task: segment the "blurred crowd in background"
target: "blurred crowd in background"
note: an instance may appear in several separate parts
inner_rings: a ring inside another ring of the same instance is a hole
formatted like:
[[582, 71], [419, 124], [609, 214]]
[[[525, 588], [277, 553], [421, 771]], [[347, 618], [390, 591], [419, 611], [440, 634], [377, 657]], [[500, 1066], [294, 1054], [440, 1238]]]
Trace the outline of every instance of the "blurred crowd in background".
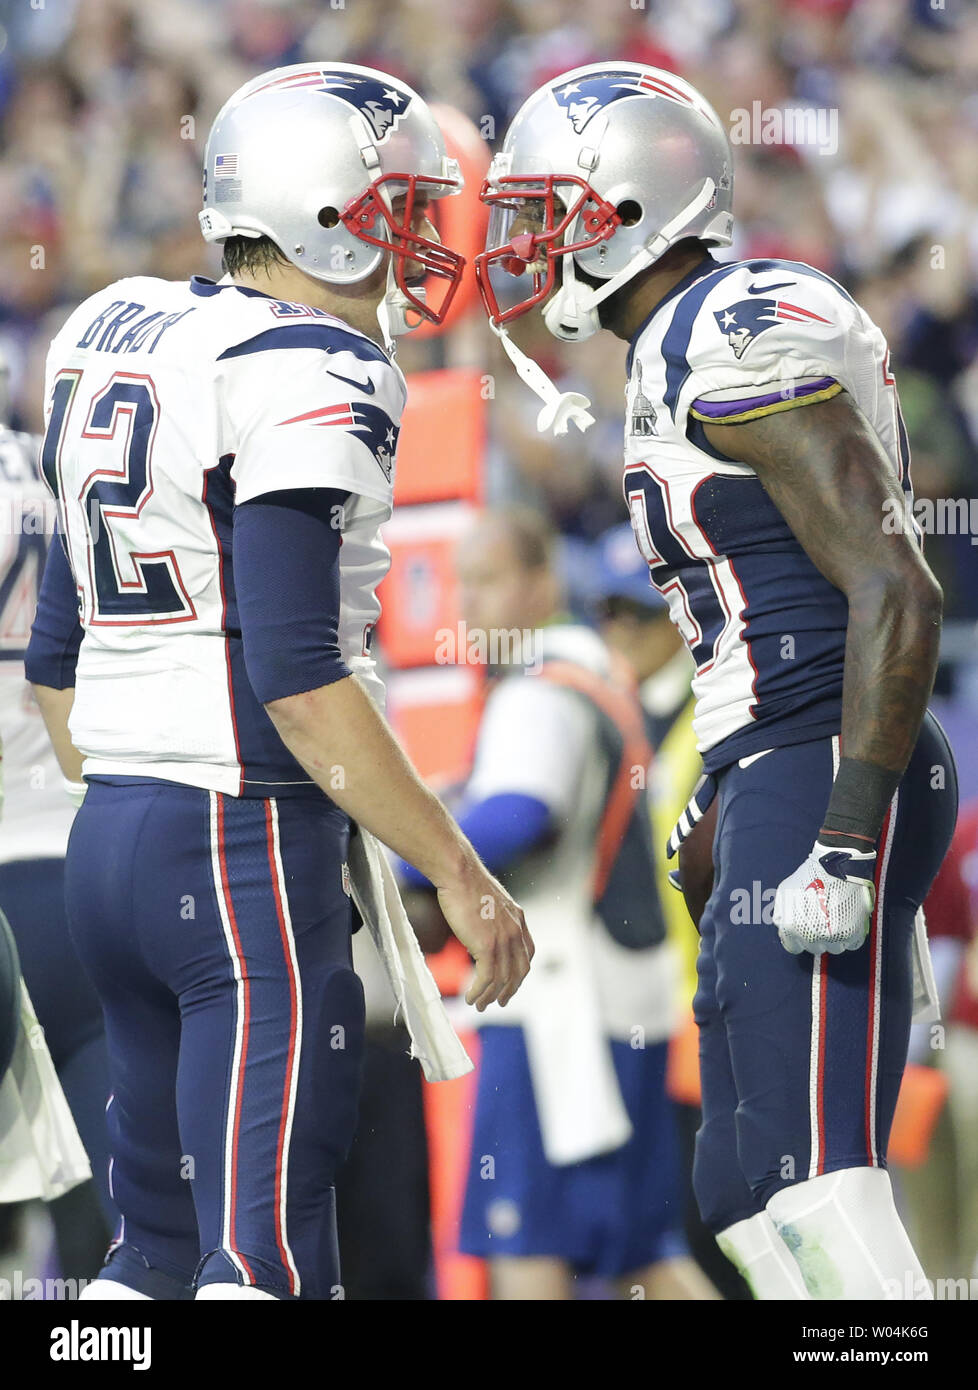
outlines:
[[[736, 257], [779, 256], [805, 260], [835, 276], [861, 300], [890, 340], [913, 450], [915, 487], [923, 497], [970, 497], [978, 492], [978, 299], [974, 287], [978, 243], [978, 7], [964, 0], [495, 0], [167, 0], [49, 0], [41, 7], [8, 0], [0, 41], [0, 342], [12, 365], [17, 424], [36, 431], [42, 412], [41, 368], [50, 332], [73, 303], [112, 279], [145, 272], [175, 279], [217, 269], [216, 253], [202, 244], [196, 227], [203, 145], [210, 121], [227, 95], [256, 71], [312, 58], [351, 61], [383, 68], [469, 115], [492, 145], [527, 94], [553, 75], [582, 63], [618, 57], [678, 70], [699, 87], [732, 127], [738, 113], [809, 105], [837, 114], [837, 139], [830, 144], [746, 143], [736, 148]], [[535, 438], [533, 400], [500, 372], [513, 408], [493, 411], [497, 447], [490, 479], [494, 497], [515, 496], [547, 510], [565, 536], [588, 541], [621, 518], [619, 420], [624, 352], [606, 338], [568, 354], [538, 324], [521, 330], [554, 371], [586, 379], [600, 410], [598, 427], [553, 449]], [[966, 535], [937, 538], [928, 551], [946, 591], [949, 616], [978, 618], [978, 551]], [[477, 351], [491, 355], [489, 335], [482, 333]]]

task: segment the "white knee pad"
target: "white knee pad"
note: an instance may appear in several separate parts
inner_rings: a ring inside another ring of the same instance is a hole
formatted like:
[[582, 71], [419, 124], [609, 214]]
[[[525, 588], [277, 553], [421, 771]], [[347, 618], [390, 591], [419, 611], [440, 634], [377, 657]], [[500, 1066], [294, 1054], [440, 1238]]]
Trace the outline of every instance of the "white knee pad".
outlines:
[[898, 1215], [888, 1173], [882, 1169], [863, 1167], [824, 1174], [780, 1191], [769, 1200], [766, 1209], [796, 1261], [811, 1296], [817, 1300], [876, 1300], [925, 1301], [934, 1296]]
[[79, 1293], [79, 1301], [83, 1300], [124, 1301], [130, 1300], [153, 1301], [150, 1296], [135, 1290], [117, 1281], [103, 1278], [96, 1278], [85, 1286]]
[[251, 1286], [227, 1282], [227, 1283], [214, 1282], [205, 1285], [197, 1290], [194, 1301], [208, 1301], [244, 1299], [257, 1300], [279, 1301], [274, 1295]]
[[718, 1246], [738, 1270], [749, 1286], [756, 1300], [808, 1300], [809, 1296], [796, 1263], [766, 1211], [736, 1223], [715, 1236]]

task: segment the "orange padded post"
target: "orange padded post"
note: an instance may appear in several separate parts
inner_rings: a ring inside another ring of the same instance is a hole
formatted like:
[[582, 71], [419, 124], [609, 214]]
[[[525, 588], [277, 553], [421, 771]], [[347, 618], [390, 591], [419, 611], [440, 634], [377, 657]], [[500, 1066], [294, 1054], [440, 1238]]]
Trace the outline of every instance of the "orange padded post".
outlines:
[[909, 1063], [905, 1070], [895, 1111], [888, 1148], [888, 1159], [909, 1168], [918, 1168], [926, 1162], [934, 1132], [949, 1089], [949, 1081], [945, 1073], [932, 1067]]
[[395, 507], [454, 499], [481, 502], [487, 407], [483, 374], [474, 368], [457, 367], [415, 373], [410, 376], [408, 402], [404, 412], [398, 444], [395, 483]]
[[[484, 674], [478, 666], [451, 664], [466, 654], [439, 647], [438, 630], [454, 631], [462, 645], [454, 570], [455, 547], [475, 508], [482, 505], [487, 403], [482, 372], [466, 366], [411, 373], [397, 456], [394, 517], [383, 532], [392, 555], [392, 570], [379, 591], [384, 613], [377, 631], [388, 666], [388, 713], [415, 766], [430, 784], [460, 782], [468, 775], [480, 715]], [[448, 1300], [483, 1300], [489, 1295], [485, 1262], [458, 1254], [457, 1243], [470, 1142], [476, 1074], [464, 1077], [423, 1087], [428, 1137], [432, 1232], [438, 1298]], [[444, 132], [448, 152], [462, 167], [466, 186], [460, 195], [431, 202], [429, 211], [444, 242], [466, 255], [465, 277], [442, 329], [423, 324], [414, 337], [436, 336], [481, 311], [472, 265], [473, 256], [483, 248], [488, 212], [478, 196], [489, 162], [488, 148], [478, 129], [463, 113], [439, 105], [432, 109]], [[471, 969], [467, 954], [455, 939], [428, 961], [445, 996], [458, 994]], [[477, 1065], [478, 1036], [459, 1034]]]
[[691, 1009], [686, 1020], [677, 1033], [670, 1039], [666, 1075], [666, 1088], [670, 1098], [682, 1104], [699, 1107], [701, 1101], [701, 1085], [699, 1065], [698, 1030]]
[[[488, 1296], [488, 1273], [484, 1260], [458, 1253], [458, 1238], [472, 1129], [477, 1073], [473, 1072], [456, 1080], [425, 1086], [424, 1095], [429, 1147], [429, 1179], [433, 1244], [438, 1298], [451, 1301], [485, 1300]], [[471, 1032], [460, 1032], [460, 1038], [477, 1067], [479, 1058], [478, 1035]]]

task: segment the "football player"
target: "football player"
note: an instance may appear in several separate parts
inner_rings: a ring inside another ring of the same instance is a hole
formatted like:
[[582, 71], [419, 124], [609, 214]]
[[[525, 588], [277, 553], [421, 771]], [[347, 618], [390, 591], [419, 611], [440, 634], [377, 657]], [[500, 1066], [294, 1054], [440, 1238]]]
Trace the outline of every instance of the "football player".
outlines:
[[887, 524], [910, 513], [908, 443], [885, 340], [841, 286], [809, 266], [785, 261], [718, 262], [711, 250], [731, 245], [734, 164], [724, 127], [700, 94], [675, 74], [626, 63], [603, 63], [564, 74], [535, 92], [516, 115], [482, 192], [492, 211], [486, 252], [475, 263], [489, 317], [523, 375], [544, 400], [540, 428], [589, 424], [584, 397], [563, 395], [506, 337], [506, 324], [537, 305], [559, 340], [583, 341], [603, 327], [628, 342], [624, 490], [638, 544], [695, 660], [696, 727], [707, 779], [678, 828], [675, 845], [717, 797], [713, 890], [702, 916], [696, 999], [704, 1102], [693, 1177], [703, 1216], [760, 1298], [875, 1299], [930, 1295], [895, 1208], [886, 1166], [887, 1139], [907, 1050], [917, 960], [927, 966], [918, 911], [949, 843], [957, 809], [951, 750], [927, 709], [941, 630], [942, 597], [910, 524]]
[[[71, 930], [104, 1005], [113, 1095], [109, 1108], [113, 1190], [123, 1219], [102, 1274], [86, 1297], [325, 1299], [339, 1296], [332, 1176], [352, 1140], [363, 1039], [363, 992], [351, 966], [347, 846], [350, 818], [416, 865], [436, 884], [445, 918], [477, 961], [470, 1003], [507, 1002], [526, 974], [532, 949], [520, 912], [409, 765], [383, 720], [370, 640], [380, 609], [374, 591], [390, 565], [378, 528], [391, 514], [394, 460], [406, 383], [392, 356], [392, 336], [428, 318], [440, 322], [460, 280], [462, 258], [440, 244], [425, 207], [460, 188], [460, 175], [422, 98], [398, 80], [361, 67], [310, 63], [263, 74], [234, 93], [217, 117], [207, 144], [202, 234], [224, 246], [224, 279], [171, 283], [147, 277], [121, 281], [90, 297], [71, 316], [49, 349], [43, 471], [58, 499], [64, 546], [51, 548], [28, 669], [70, 777], [89, 787], [68, 845], [67, 890]], [[79, 617], [84, 634], [76, 663], [64, 659]]]
[[7, 428], [4, 394], [5, 363], [0, 358], [0, 736], [3, 746], [4, 817], [0, 829], [0, 906], [13, 931], [24, 977], [61, 1083], [90, 1160], [98, 1194], [89, 1183], [51, 1204], [62, 1274], [69, 1278], [89, 1278], [99, 1265], [107, 1234], [117, 1219], [108, 1190], [108, 1146], [104, 1109], [108, 1095], [107, 1060], [102, 1013], [96, 994], [77, 959], [69, 935], [64, 902], [64, 855], [74, 812], [72, 800], [84, 788], [66, 788], [39, 711], [24, 677], [24, 659], [56, 510], [39, 474], [37, 437]]

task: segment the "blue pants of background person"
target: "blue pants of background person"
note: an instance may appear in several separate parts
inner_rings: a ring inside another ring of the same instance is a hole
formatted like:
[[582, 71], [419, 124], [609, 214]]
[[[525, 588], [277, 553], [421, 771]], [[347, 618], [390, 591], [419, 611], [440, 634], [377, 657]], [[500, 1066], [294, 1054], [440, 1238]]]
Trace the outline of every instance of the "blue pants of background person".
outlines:
[[880, 836], [876, 902], [869, 938], [859, 950], [835, 955], [789, 954], [781, 945], [771, 915], [775, 887], [802, 863], [816, 838], [830, 794], [838, 737], [782, 748], [728, 768], [719, 777], [717, 828], [714, 843], [714, 890], [703, 913], [695, 1011], [699, 1028], [703, 1110], [694, 1166], [694, 1186], [705, 1223], [716, 1233], [758, 1212], [779, 1189], [831, 1171], [864, 1166], [885, 1167], [888, 1137], [907, 1054], [912, 1007], [912, 935], [914, 919], [950, 844], [957, 813], [957, 786], [952, 753], [936, 720], [928, 715]]
[[193, 1282], [250, 1284], [283, 1298], [326, 1299], [339, 1296], [333, 1179], [353, 1137], [363, 1046], [363, 994], [350, 962], [351, 908], [342, 882], [349, 822], [325, 797], [239, 799], [173, 783], [95, 778], [73, 827], [66, 862], [71, 935], [95, 983], [104, 1011], [113, 1097], [108, 1110], [113, 1192], [123, 1219], [103, 1274], [157, 1298], [186, 1297]]
[[[644, 1270], [647, 1266], [689, 1253], [684, 1237], [678, 1167], [678, 1136], [665, 1082], [668, 1044], [664, 1041], [636, 1050], [627, 1042], [608, 1041], [623, 1102], [633, 1129], [629, 1140], [616, 1150], [565, 1166], [550, 1164], [545, 1155], [523, 1028], [495, 1025], [481, 1029], [476, 1109], [459, 1246], [463, 1252], [484, 1257], [550, 1257], [565, 1261], [575, 1272], [610, 1280]], [[486, 1158], [492, 1158], [491, 1180], [487, 1180]]]
[[108, 1184], [109, 1157], [105, 1110], [109, 1090], [107, 1058], [102, 1013], [96, 993], [78, 960], [69, 936], [65, 907], [64, 861], [61, 857], [15, 861], [0, 864], [0, 904], [13, 930], [23, 975], [63, 1089], [89, 1159], [104, 1216], [110, 1228], [115, 1225], [118, 1215], [110, 1198]]

